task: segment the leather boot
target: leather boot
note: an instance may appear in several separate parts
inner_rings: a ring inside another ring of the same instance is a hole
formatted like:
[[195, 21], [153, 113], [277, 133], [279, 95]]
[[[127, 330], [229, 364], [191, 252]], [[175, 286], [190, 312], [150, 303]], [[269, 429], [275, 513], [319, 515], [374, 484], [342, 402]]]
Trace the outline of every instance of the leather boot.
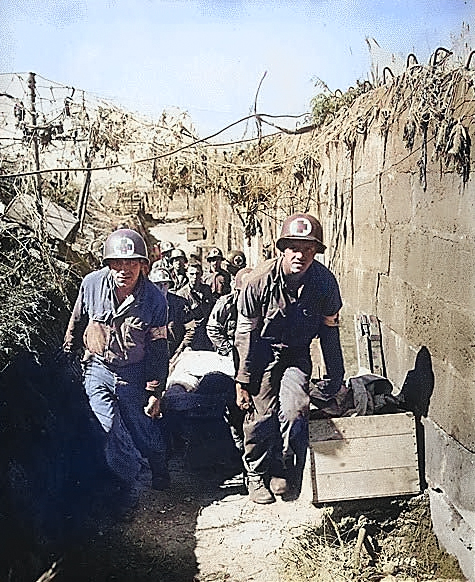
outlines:
[[275, 502], [275, 498], [273, 494], [266, 488], [264, 481], [261, 476], [257, 478], [253, 476], [252, 478], [249, 478], [248, 485], [248, 491], [250, 500], [258, 504], [269, 504]]

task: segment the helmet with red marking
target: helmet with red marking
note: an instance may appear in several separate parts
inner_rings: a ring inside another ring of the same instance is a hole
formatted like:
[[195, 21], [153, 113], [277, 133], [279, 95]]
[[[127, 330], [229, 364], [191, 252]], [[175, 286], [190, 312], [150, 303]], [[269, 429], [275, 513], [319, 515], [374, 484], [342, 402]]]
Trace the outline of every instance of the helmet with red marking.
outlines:
[[284, 220], [279, 238], [276, 242], [276, 245], [279, 250], [284, 250], [286, 240], [307, 240], [317, 243], [317, 253], [323, 253], [326, 247], [323, 243], [323, 230], [319, 221], [312, 215], [304, 213], [297, 213], [290, 216]]

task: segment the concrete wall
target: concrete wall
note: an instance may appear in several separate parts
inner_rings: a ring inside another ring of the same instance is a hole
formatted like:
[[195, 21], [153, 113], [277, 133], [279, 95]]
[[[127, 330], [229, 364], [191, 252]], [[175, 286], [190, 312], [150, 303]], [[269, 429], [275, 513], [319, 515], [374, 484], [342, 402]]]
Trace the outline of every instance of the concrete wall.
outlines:
[[[326, 131], [288, 140], [306, 156], [310, 150], [318, 163], [318, 171], [303, 184], [296, 186], [290, 174], [286, 185], [297, 197], [303, 188], [310, 193], [308, 209], [315, 212], [322, 220], [328, 248], [325, 261], [339, 277], [345, 305], [343, 316], [349, 320], [359, 312], [375, 314], [381, 322], [387, 373], [397, 390], [401, 389], [411, 372], [419, 379], [420, 397], [427, 399], [421, 410], [427, 421], [424, 425], [427, 444], [426, 479], [431, 489], [435, 529], [445, 547], [457, 556], [467, 577], [475, 582], [475, 515], [474, 510], [475, 412], [475, 186], [473, 174], [467, 167], [468, 155], [474, 168], [473, 148], [465, 148], [465, 159], [461, 153], [461, 141], [475, 138], [473, 89], [466, 80], [471, 73], [466, 71], [445, 78], [450, 83], [438, 86], [430, 106], [421, 86], [429, 77], [415, 78], [415, 72], [360, 97], [350, 110], [342, 113]], [[277, 226], [263, 214], [264, 234], [260, 246], [252, 240], [251, 264], [258, 261], [263, 239], [275, 237]], [[232, 208], [221, 210], [221, 221], [238, 224]], [[412, 148], [407, 148], [403, 136], [412, 126], [414, 138]], [[419, 369], [417, 354], [426, 353], [425, 368]], [[282, 187], [276, 184], [276, 201]], [[423, 119], [428, 119], [425, 137]], [[433, 374], [435, 383], [429, 386]]]
[[[328, 196], [323, 216], [330, 245], [330, 263], [338, 274], [347, 311], [373, 313], [381, 320], [387, 373], [397, 388], [402, 388], [411, 368], [416, 369], [416, 356], [423, 346], [427, 347], [435, 380], [432, 393], [424, 393], [424, 378], [421, 376], [420, 397], [428, 400], [427, 421], [424, 425], [426, 446], [426, 479], [432, 491], [431, 499], [435, 530], [444, 546], [458, 557], [465, 574], [471, 580], [475, 580], [475, 514], [474, 510], [475, 456], [475, 263], [475, 185], [472, 172], [466, 180], [449, 156], [438, 160], [435, 151], [437, 123], [430, 121], [425, 145], [421, 131], [416, 134], [412, 150], [407, 149], [402, 138], [409, 113], [406, 109], [384, 133], [380, 119], [375, 119], [364, 134], [354, 134], [353, 149], [334, 137], [346, 130], [339, 128], [331, 134], [333, 148], [320, 147], [318, 151], [321, 164], [320, 191], [337, 192], [337, 196]], [[461, 120], [472, 142], [475, 136], [473, 90], [465, 86], [465, 98], [472, 101], [471, 118], [465, 108], [454, 103], [453, 118]], [[370, 106], [383, 108], [391, 90], [380, 89], [380, 96], [366, 99], [355, 112], [357, 119], [362, 119]], [[425, 174], [421, 179], [420, 171], [425, 162]], [[472, 149], [471, 163], [473, 169], [474, 156]]]

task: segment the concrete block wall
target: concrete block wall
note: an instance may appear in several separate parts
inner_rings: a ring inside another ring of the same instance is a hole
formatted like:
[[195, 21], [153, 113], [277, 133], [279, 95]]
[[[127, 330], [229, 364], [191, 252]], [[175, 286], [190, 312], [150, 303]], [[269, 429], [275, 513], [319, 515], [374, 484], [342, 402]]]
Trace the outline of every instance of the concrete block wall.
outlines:
[[[426, 455], [425, 462], [426, 478], [430, 488], [435, 532], [447, 550], [457, 556], [469, 581], [475, 581], [475, 518], [473, 501], [475, 489], [475, 261], [475, 185], [473, 172], [465, 183], [462, 174], [435, 157], [433, 140], [427, 142], [426, 189], [420, 181], [422, 138], [417, 135], [412, 151], [407, 150], [402, 139], [405, 117], [391, 125], [386, 145], [376, 123], [363, 138], [358, 138], [353, 151], [353, 164], [348, 163], [351, 153], [343, 140], [336, 141], [332, 135], [333, 148], [319, 147], [318, 158], [321, 164], [320, 190], [341, 195], [329, 196], [321, 214], [330, 243], [328, 262], [339, 278], [346, 311], [350, 314], [362, 312], [375, 314], [381, 322], [387, 374], [398, 390], [402, 387], [409, 371], [414, 367], [417, 354], [424, 345], [428, 349], [435, 381], [425, 425]], [[475, 138], [474, 108], [472, 99], [472, 117], [465, 116], [465, 126], [473, 142]], [[470, 165], [473, 169], [475, 158], [472, 149]]]
[[[344, 304], [344, 321], [352, 321], [353, 315], [361, 312], [375, 314], [381, 323], [387, 373], [397, 390], [401, 389], [421, 350], [426, 348], [435, 380], [424, 425], [426, 443], [425, 476], [430, 488], [435, 530], [444, 547], [457, 556], [468, 579], [475, 582], [475, 524], [473, 508], [475, 447], [475, 228], [475, 184], [473, 170], [466, 181], [452, 158], [436, 155], [435, 146], [439, 120], [430, 122], [425, 144], [420, 129], [416, 131], [412, 149], [407, 149], [403, 137], [406, 122], [411, 119], [409, 108], [392, 115], [389, 125], [383, 111], [394, 113], [397, 88], [394, 84], [361, 96], [351, 110], [344, 113], [322, 134], [291, 138], [293, 150], [300, 147], [303, 155], [310, 149], [319, 166], [312, 183], [304, 185], [312, 195], [309, 209], [322, 219], [327, 249], [324, 260], [339, 278]], [[474, 144], [475, 138], [475, 105], [473, 88], [461, 74], [448, 115], [462, 123]], [[279, 225], [261, 216], [265, 234], [250, 241], [251, 265], [259, 261], [263, 244], [276, 237]], [[242, 228], [229, 206], [224, 213], [237, 229]], [[400, 98], [411, 102], [411, 91], [406, 88]], [[288, 191], [297, 188], [289, 174]], [[470, 153], [472, 171], [475, 166], [473, 147]]]

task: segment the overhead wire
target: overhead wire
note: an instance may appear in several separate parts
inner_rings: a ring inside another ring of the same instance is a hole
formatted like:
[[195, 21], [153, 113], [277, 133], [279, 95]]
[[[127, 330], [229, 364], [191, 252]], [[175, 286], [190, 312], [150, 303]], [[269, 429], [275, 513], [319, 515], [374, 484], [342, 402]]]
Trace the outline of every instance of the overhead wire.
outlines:
[[[255, 113], [240, 119], [226, 126], [218, 131], [203, 138], [201, 138], [165, 153], [127, 162], [121, 162], [100, 166], [84, 167], [52, 168], [42, 169], [35, 171], [12, 174], [6, 174], [0, 175], [0, 179], [4, 179], [35, 175], [53, 172], [75, 171], [80, 172], [101, 171], [130, 166], [142, 163], [156, 160], [171, 156], [202, 143], [205, 143], [236, 125], [248, 120], [256, 117]], [[266, 114], [257, 114], [258, 117], [266, 116]], [[215, 144], [208, 144], [215, 148]]]
[[[170, 150], [134, 160], [105, 164], [98, 166], [62, 167], [60, 163], [58, 167], [41, 169], [34, 171], [0, 175], [0, 179], [5, 179], [43, 174], [51, 172], [85, 172], [109, 170], [117, 168], [125, 168], [139, 164], [149, 162], [176, 155], [198, 145], [206, 148], [211, 147], [216, 149], [243, 144], [248, 144], [258, 140], [273, 138], [281, 133], [281, 127], [278, 131], [256, 138], [250, 138], [230, 141], [223, 143], [209, 143], [210, 140], [238, 124], [254, 118], [265, 123], [270, 123], [264, 118], [300, 118], [309, 114], [291, 115], [281, 115], [261, 114], [253, 113], [230, 124], [216, 132], [203, 138], [195, 139], [191, 142]], [[40, 112], [36, 112], [38, 117], [44, 116], [35, 129], [45, 129], [61, 119], [64, 114], [64, 107], [44, 108], [46, 104], [54, 105], [60, 98], [55, 98], [54, 91], [61, 90], [66, 91], [72, 95], [78, 90], [74, 87], [52, 81], [40, 75], [34, 75], [50, 85], [40, 83], [36, 88], [37, 99], [40, 104]], [[172, 136], [175, 132], [174, 128], [160, 124], [149, 123], [111, 103], [102, 99], [92, 98], [86, 92], [79, 90], [82, 94], [82, 101], [75, 100], [74, 105], [87, 113], [93, 111], [97, 113], [101, 107], [115, 111], [143, 127], [156, 127], [158, 131], [168, 131]], [[20, 83], [26, 99], [27, 93], [21, 74], [11, 74], [9, 86], [16, 80]], [[127, 143], [144, 144], [154, 148], [154, 143], [139, 140], [133, 140], [128, 139]], [[39, 89], [50, 90], [54, 99], [44, 97], [39, 94]], [[74, 136], [72, 142], [85, 141], [88, 139]], [[66, 144], [70, 139], [63, 139], [63, 160]], [[140, 134], [138, 128], [133, 128], [130, 132]], [[24, 124], [27, 129], [33, 129], [32, 125]], [[85, 131], [85, 128], [78, 127], [77, 130]], [[275, 166], [271, 164], [266, 166], [270, 169]], [[228, 167], [238, 169], [238, 165]], [[249, 165], [249, 169], [259, 167]], [[163, 144], [156, 144], [157, 148]], [[27, 113], [31, 113], [25, 108]], [[31, 137], [27, 140], [31, 142]], [[15, 142], [10, 145], [15, 146]]]

